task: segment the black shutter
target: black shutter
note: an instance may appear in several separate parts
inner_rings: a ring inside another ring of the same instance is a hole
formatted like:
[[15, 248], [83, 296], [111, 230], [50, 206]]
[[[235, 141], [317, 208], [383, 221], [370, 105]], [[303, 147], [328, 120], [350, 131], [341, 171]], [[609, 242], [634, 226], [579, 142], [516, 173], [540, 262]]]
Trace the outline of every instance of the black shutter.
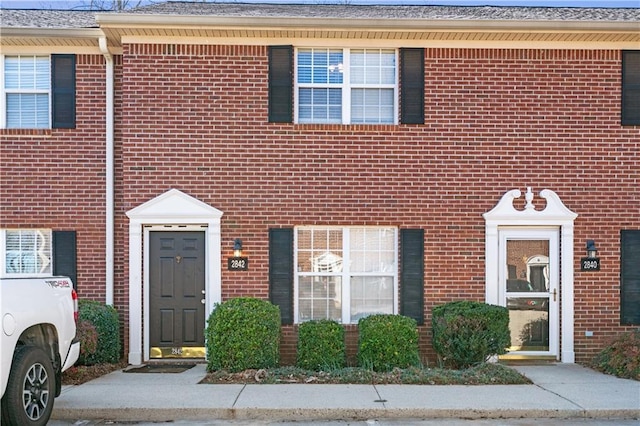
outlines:
[[52, 238], [53, 274], [67, 276], [71, 278], [76, 289], [77, 289], [77, 254], [76, 231], [53, 231]]
[[400, 51], [400, 60], [401, 80], [400, 84], [401, 110], [401, 123], [406, 124], [424, 124], [424, 49], [418, 48], [402, 48]]
[[622, 51], [622, 98], [621, 121], [621, 125], [640, 125], [640, 50], [636, 51]]
[[52, 128], [75, 128], [76, 123], [76, 89], [75, 70], [76, 60], [75, 55], [64, 54], [64, 55], [51, 55], [52, 71]]
[[292, 123], [293, 75], [293, 46], [269, 46], [269, 122]]
[[621, 230], [621, 324], [626, 325], [640, 325], [640, 230]]
[[400, 229], [400, 236], [401, 286], [400, 314], [412, 318], [420, 325], [424, 324], [424, 229]]
[[293, 229], [289, 228], [275, 228], [269, 230], [269, 297], [271, 302], [280, 308], [282, 324], [293, 324]]

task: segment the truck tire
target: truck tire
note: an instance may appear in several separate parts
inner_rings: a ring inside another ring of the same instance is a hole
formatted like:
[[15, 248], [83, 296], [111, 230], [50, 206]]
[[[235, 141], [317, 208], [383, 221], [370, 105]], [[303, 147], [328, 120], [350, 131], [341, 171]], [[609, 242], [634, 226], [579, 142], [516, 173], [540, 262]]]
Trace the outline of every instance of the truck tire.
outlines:
[[46, 425], [52, 413], [55, 391], [55, 375], [51, 361], [44, 351], [38, 347], [32, 346], [20, 346], [15, 351], [6, 390], [1, 402], [2, 416], [2, 424], [25, 426]]

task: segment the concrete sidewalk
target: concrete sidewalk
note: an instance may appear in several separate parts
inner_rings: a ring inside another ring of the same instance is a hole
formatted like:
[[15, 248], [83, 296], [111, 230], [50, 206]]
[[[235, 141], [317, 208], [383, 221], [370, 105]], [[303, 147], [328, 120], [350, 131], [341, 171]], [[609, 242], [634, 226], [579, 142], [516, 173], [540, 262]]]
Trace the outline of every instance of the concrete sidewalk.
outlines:
[[52, 418], [62, 420], [87, 419], [105, 419], [118, 422], [131, 421], [209, 420], [214, 419], [301, 420], [433, 418], [461, 418], [470, 419], [493, 418], [595, 418], [640, 419], [640, 382], [608, 376], [574, 364], [555, 364], [513, 367], [533, 381], [533, 385], [445, 386], [421, 385], [380, 385], [262, 384], [227, 384], [221, 385], [197, 384], [206, 375], [204, 363], [182, 373], [164, 374], [155, 373], [135, 374], [118, 371], [78, 386], [65, 387], [62, 394], [55, 402]]

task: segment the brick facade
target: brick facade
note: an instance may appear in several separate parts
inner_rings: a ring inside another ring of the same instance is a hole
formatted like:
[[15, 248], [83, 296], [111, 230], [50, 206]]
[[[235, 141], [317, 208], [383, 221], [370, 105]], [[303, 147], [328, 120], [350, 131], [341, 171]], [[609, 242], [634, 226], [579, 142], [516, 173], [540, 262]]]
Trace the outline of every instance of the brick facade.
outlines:
[[[268, 46], [240, 45], [123, 44], [122, 55], [116, 55], [115, 167], [116, 187], [114, 301], [123, 321], [124, 354], [128, 351], [129, 276], [127, 211], [174, 187], [222, 211], [222, 300], [240, 296], [269, 297], [268, 228], [304, 225], [380, 225], [425, 229], [425, 326], [420, 328], [424, 361], [433, 362], [434, 355], [430, 345], [430, 313], [433, 306], [459, 299], [485, 300], [484, 248], [485, 236], [483, 213], [492, 209], [503, 194], [513, 188], [552, 189], [578, 217], [575, 222], [575, 258], [572, 266], [575, 272], [575, 361], [586, 363], [609, 338], [632, 327], [620, 326], [620, 229], [640, 229], [637, 205], [640, 162], [640, 127], [620, 125], [621, 54], [620, 50], [425, 48], [425, 125], [317, 125], [268, 123]], [[101, 55], [77, 55], [77, 129], [37, 131], [1, 130], [1, 228], [37, 226], [78, 231], [78, 277], [80, 298], [104, 300], [105, 151], [105, 64]], [[579, 272], [586, 239], [596, 239], [603, 267], [597, 273]], [[225, 266], [235, 238], [241, 238], [251, 266], [248, 271], [228, 271]], [[286, 363], [295, 361], [296, 326], [283, 327], [282, 360]], [[353, 361], [357, 339], [355, 326], [347, 327], [348, 354]], [[545, 200], [536, 196], [533, 204], [542, 209]]]

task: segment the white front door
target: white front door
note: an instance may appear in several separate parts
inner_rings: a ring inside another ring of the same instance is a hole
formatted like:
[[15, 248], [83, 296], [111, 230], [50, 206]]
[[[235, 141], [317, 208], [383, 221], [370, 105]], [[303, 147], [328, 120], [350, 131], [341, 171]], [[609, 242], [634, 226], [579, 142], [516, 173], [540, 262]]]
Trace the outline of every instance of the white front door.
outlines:
[[505, 227], [498, 230], [499, 240], [498, 298], [501, 305], [509, 309], [511, 340], [510, 354], [526, 356], [551, 356], [558, 357], [559, 335], [559, 309], [560, 303], [559, 280], [560, 275], [559, 260], [559, 228], [515, 228]]

